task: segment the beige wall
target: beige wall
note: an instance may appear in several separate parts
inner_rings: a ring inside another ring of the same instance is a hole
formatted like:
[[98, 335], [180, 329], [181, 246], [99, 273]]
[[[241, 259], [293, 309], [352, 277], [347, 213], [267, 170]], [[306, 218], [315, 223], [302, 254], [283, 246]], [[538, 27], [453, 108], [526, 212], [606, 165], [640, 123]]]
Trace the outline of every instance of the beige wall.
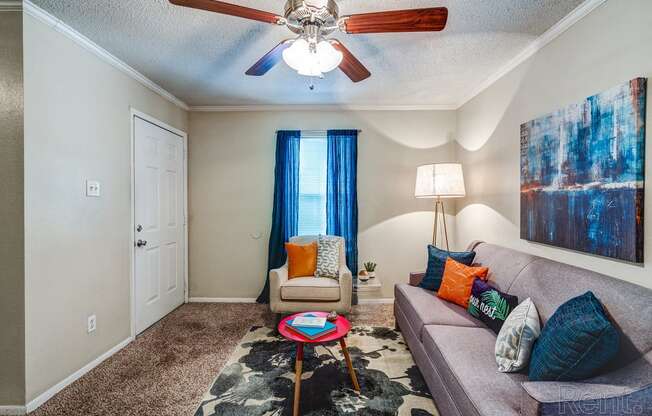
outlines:
[[25, 392], [24, 321], [24, 228], [23, 203], [24, 199], [23, 186], [23, 77], [22, 12], [0, 12], [0, 196], [0, 228], [4, 236], [0, 239], [0, 405], [19, 405], [24, 403]]
[[[520, 162], [519, 143], [520, 124], [634, 78], [652, 76], [652, 3], [648, 0], [611, 0], [598, 8], [569, 30], [460, 109], [458, 113], [458, 157], [464, 163], [469, 198], [457, 204], [457, 240], [459, 248], [474, 239], [481, 239], [604, 273], [648, 287], [652, 287], [652, 219], [648, 218], [645, 228], [646, 262], [644, 267], [526, 242], [519, 239], [519, 166]], [[648, 185], [652, 171], [651, 146], [647, 146], [646, 168]], [[652, 131], [650, 127], [652, 106], [648, 98], [648, 140]], [[646, 192], [645, 204], [652, 208], [652, 192]]]
[[[464, 162], [469, 198], [459, 202], [453, 243], [460, 248], [473, 239], [483, 239], [600, 271], [650, 287], [650, 220], [646, 226], [647, 264], [641, 267], [520, 241], [519, 236], [519, 124], [632, 78], [652, 74], [652, 29], [647, 18], [652, 14], [652, 3], [645, 0], [611, 0], [456, 112], [280, 112], [194, 113], [190, 116], [49, 27], [30, 17], [24, 16], [25, 138], [25, 288], [21, 284], [22, 262], [20, 244], [1, 246], [3, 274], [0, 288], [11, 302], [1, 302], [0, 313], [18, 316], [8, 333], [16, 340], [8, 350], [4, 337], [0, 339], [0, 369], [9, 368], [20, 382], [11, 390], [0, 389], [0, 405], [25, 396], [28, 402], [130, 335], [129, 296], [130, 210], [130, 106], [190, 133], [190, 293], [191, 297], [252, 298], [258, 295], [264, 281], [273, 197], [274, 131], [280, 129], [361, 128], [359, 150], [360, 261], [377, 260], [384, 289], [372, 297], [391, 298], [394, 283], [407, 281], [408, 272], [424, 268], [432, 224], [431, 202], [412, 197], [416, 168], [421, 163], [459, 159]], [[14, 151], [2, 153], [3, 195], [20, 195], [22, 185], [20, 127], [13, 114], [1, 113], [2, 145]], [[20, 239], [22, 207], [20, 199], [2, 201], [0, 217], [17, 219], [3, 225]], [[99, 199], [84, 198], [84, 180], [100, 180], [103, 194]], [[96, 313], [99, 327], [91, 336], [86, 333], [86, 318]], [[25, 296], [25, 331], [21, 316], [23, 289]], [[26, 360], [19, 344], [24, 331]], [[0, 374], [0, 388], [6, 384], [5, 372]], [[0, 21], [0, 28], [14, 27]], [[12, 123], [6, 135], [5, 123]]]
[[426, 245], [431, 240], [432, 220], [432, 201], [414, 199], [414, 184], [417, 165], [435, 161], [451, 161], [454, 148], [455, 112], [451, 111], [387, 112], [261, 112], [191, 113], [189, 146], [190, 236], [190, 297], [218, 297], [255, 298], [261, 290], [265, 277], [273, 198], [275, 154], [275, 131], [279, 129], [322, 129], [353, 128], [362, 130], [359, 141], [358, 183], [359, 201], [359, 261], [375, 260], [378, 264], [378, 273], [384, 284], [382, 292], [373, 294], [376, 298], [392, 298], [394, 283], [407, 281], [409, 272], [424, 269], [426, 259]]
[[[179, 129], [187, 130], [187, 113], [165, 100], [56, 31], [30, 16], [24, 15], [25, 94], [26, 290], [26, 393], [28, 402], [130, 336], [130, 252], [132, 245], [130, 234], [130, 107], [146, 112]], [[87, 179], [101, 181], [102, 198], [85, 198], [84, 187]], [[97, 315], [97, 331], [89, 335], [86, 330], [87, 316]]]

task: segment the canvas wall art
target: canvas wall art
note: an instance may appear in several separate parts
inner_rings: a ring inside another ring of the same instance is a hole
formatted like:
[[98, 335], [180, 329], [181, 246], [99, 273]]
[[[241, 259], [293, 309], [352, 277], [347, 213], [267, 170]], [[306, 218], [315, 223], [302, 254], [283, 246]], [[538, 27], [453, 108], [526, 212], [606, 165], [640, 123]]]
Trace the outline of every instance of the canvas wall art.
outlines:
[[521, 238], [532, 241], [637, 263], [643, 263], [644, 224], [644, 198], [646, 79], [638, 78], [543, 117], [521, 125]]

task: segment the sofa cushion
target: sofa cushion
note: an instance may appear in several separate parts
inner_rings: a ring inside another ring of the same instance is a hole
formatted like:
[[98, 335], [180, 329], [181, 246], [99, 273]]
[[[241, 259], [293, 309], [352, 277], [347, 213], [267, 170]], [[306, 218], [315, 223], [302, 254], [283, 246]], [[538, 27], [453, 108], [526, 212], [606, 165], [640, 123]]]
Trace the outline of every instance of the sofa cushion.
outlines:
[[[471, 246], [476, 253], [473, 265], [480, 265], [489, 268], [489, 276], [488, 281], [491, 285], [504, 292], [513, 294], [510, 288], [520, 273], [528, 265], [538, 258], [532, 255], [491, 244], [478, 242], [474, 242]], [[520, 298], [524, 299], [528, 296], [519, 296]]]
[[442, 250], [432, 245], [428, 245], [428, 260], [426, 273], [419, 285], [425, 289], [434, 291], [438, 290], [441, 284], [447, 259], [450, 258], [465, 265], [471, 265], [475, 256], [475, 252], [453, 252]]
[[479, 319], [483, 322], [497, 334], [499, 333], [504, 323], [511, 312], [518, 304], [518, 298], [502, 292], [487, 283], [481, 279], [475, 279], [473, 283], [472, 292], [467, 310], [471, 315]]
[[330, 278], [308, 277], [302, 277], [289, 280], [282, 284], [281, 289], [281, 299], [287, 301], [338, 301], [340, 298], [340, 287], [338, 281]]
[[465, 309], [457, 305], [450, 303], [438, 298], [434, 293], [418, 287], [414, 287], [406, 284], [397, 284], [395, 287], [395, 302], [399, 304], [401, 309], [405, 314], [415, 334], [421, 337], [421, 333], [424, 326], [433, 324], [442, 325], [451, 325], [471, 327], [483, 327], [484, 324], [467, 313]]
[[497, 338], [495, 346], [495, 356], [498, 367], [498, 371], [508, 373], [521, 371], [528, 366], [535, 343], [541, 332], [539, 319], [536, 307], [529, 297], [515, 308], [509, 316], [500, 331]]
[[620, 349], [614, 360], [608, 365], [609, 369], [619, 368], [639, 358], [646, 352], [652, 350], [652, 329], [648, 319], [640, 318], [652, 316], [652, 291], [647, 288], [576, 267], [544, 259], [538, 258], [524, 269], [510, 289], [508, 293], [524, 298], [530, 296], [536, 305], [543, 325], [563, 303], [574, 297], [591, 290], [604, 306], [620, 333], [621, 340]]
[[544, 327], [540, 337], [533, 350], [529, 371], [529, 378], [533, 381], [569, 381], [586, 379], [593, 376], [617, 354], [620, 341], [619, 333], [607, 316], [602, 305], [593, 293], [589, 291], [564, 303], [549, 320]]
[[528, 402], [532, 400], [520, 384], [528, 379], [525, 374], [515, 373], [497, 373], [494, 357], [495, 334], [488, 328], [461, 327], [441, 325], [426, 325], [423, 331], [422, 342], [431, 361], [439, 373], [462, 414], [466, 416], [476, 415], [489, 416], [499, 415], [503, 416], [528, 414], [535, 407]]
[[446, 259], [446, 265], [441, 284], [438, 293], [439, 298], [458, 304], [466, 309], [468, 305], [472, 290], [474, 280], [477, 278], [485, 280], [488, 274], [488, 268], [484, 267], [470, 267], [458, 262], [451, 258]]

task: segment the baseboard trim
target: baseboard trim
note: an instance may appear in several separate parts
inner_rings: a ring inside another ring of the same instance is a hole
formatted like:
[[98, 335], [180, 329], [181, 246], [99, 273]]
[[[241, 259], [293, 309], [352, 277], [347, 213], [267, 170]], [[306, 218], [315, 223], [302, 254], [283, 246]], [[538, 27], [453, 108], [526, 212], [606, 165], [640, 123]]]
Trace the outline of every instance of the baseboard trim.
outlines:
[[62, 390], [77, 380], [96, 367], [104, 361], [125, 347], [134, 340], [130, 336], [83, 367], [61, 381], [28, 403], [25, 407], [26, 413], [30, 413], [38, 408]]
[[376, 299], [360, 299], [358, 300], [358, 304], [364, 305], [365, 304], [393, 304], [395, 299], [391, 298], [378, 298]]
[[0, 406], [0, 415], [4, 416], [7, 415], [7, 416], [12, 415], [12, 416], [17, 415], [24, 415], [26, 414], [26, 410], [25, 406]]
[[189, 303], [256, 303], [256, 298], [219, 298], [197, 297], [189, 297]]

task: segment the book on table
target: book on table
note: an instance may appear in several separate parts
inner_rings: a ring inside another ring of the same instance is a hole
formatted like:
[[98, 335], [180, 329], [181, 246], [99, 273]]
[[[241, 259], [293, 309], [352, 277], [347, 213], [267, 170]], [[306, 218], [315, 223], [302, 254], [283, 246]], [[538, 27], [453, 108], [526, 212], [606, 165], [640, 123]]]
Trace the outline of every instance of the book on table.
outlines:
[[325, 317], [321, 317], [310, 315], [305, 315], [303, 316], [299, 316], [295, 317], [293, 321], [293, 325], [297, 327], [303, 327], [316, 328], [323, 329], [327, 321]]
[[[294, 324], [294, 319], [286, 322], [286, 327], [291, 330], [311, 340], [314, 340], [337, 331], [337, 326], [333, 323], [326, 321], [323, 328], [319, 328], [302, 326]], [[306, 317], [313, 317], [310, 315], [306, 315]]]

